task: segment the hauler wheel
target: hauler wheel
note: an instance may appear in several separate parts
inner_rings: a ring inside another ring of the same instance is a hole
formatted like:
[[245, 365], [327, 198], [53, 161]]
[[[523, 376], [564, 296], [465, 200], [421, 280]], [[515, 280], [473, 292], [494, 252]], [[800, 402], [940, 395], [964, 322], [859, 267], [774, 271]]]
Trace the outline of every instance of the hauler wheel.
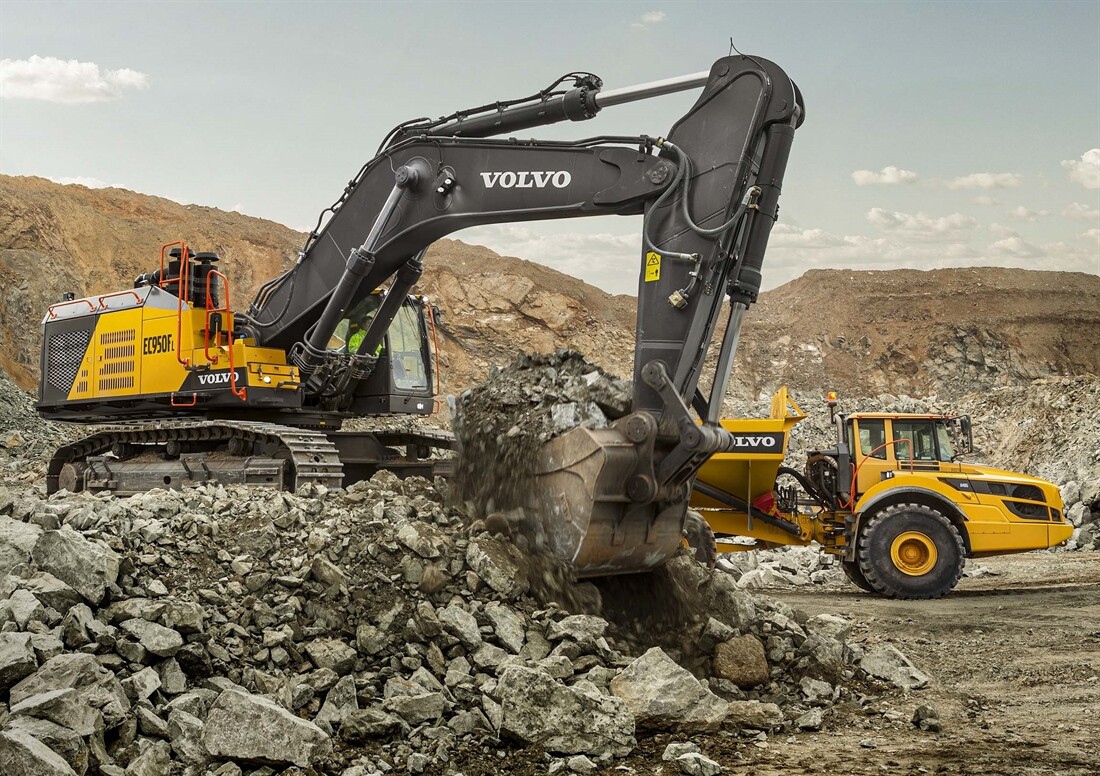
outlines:
[[868, 585], [877, 593], [892, 598], [915, 600], [942, 597], [955, 587], [961, 577], [965, 559], [965, 548], [958, 530], [941, 512], [923, 505], [909, 503], [890, 506], [873, 515], [860, 530], [857, 546], [858, 567]]
[[683, 534], [683, 541], [684, 545], [694, 550], [696, 560], [710, 568], [714, 568], [717, 558], [717, 549], [715, 536], [712, 529], [699, 512], [688, 510], [685, 519]]
[[875, 589], [869, 584], [859, 567], [858, 561], [842, 561], [841, 565], [844, 572], [849, 581], [862, 590], [871, 593], [876, 593]]

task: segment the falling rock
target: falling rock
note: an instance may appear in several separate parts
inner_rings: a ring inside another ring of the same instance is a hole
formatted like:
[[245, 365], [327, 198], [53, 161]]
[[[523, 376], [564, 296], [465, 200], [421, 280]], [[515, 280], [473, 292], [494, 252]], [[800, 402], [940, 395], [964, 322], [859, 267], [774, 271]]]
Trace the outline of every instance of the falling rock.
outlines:
[[32, 550], [44, 531], [41, 527], [4, 516], [0, 516], [0, 576], [6, 575], [15, 567], [25, 563], [30, 559]]
[[79, 593], [88, 603], [98, 605], [103, 599], [107, 587], [115, 583], [119, 572], [119, 556], [106, 545], [90, 541], [66, 524], [59, 529], [44, 532], [36, 542], [31, 552], [32, 558], [39, 567], [67, 584]]
[[625, 702], [615, 697], [586, 693], [558, 682], [542, 671], [519, 666], [508, 666], [501, 675], [497, 688], [501, 703], [500, 733], [527, 744], [534, 744], [551, 753], [625, 756], [636, 746], [634, 720]]
[[712, 693], [688, 671], [677, 664], [659, 648], [654, 647], [628, 665], [610, 684], [612, 694], [623, 700], [634, 717], [635, 723], [640, 730], [717, 730], [726, 716], [727, 704]]
[[89, 768], [89, 749], [80, 735], [72, 730], [48, 720], [31, 717], [19, 716], [10, 720], [8, 724], [10, 729], [22, 731], [29, 734], [64, 759], [78, 776], [82, 776]]
[[91, 655], [77, 653], [59, 655], [47, 661], [34, 673], [11, 688], [10, 701], [13, 707], [35, 695], [68, 688], [74, 689], [79, 700], [102, 713], [106, 729], [112, 729], [120, 723], [131, 706], [116, 676], [103, 666]]
[[75, 772], [65, 760], [33, 736], [23, 730], [13, 729], [0, 734], [0, 771], [7, 776], [75, 776]]
[[213, 757], [276, 765], [291, 764], [304, 768], [329, 754], [332, 748], [330, 737], [312, 723], [298, 718], [266, 698], [230, 689], [222, 692], [211, 708], [204, 726], [202, 743]]
[[916, 668], [906, 656], [891, 645], [881, 644], [869, 648], [859, 665], [869, 675], [888, 682], [901, 689], [920, 689], [928, 685], [930, 677]]
[[119, 627], [124, 632], [136, 640], [148, 652], [159, 657], [173, 657], [183, 645], [184, 641], [182, 635], [173, 629], [139, 618], [134, 618], [122, 622]]
[[765, 683], [769, 677], [769, 668], [763, 646], [754, 635], [745, 635], [730, 639], [717, 645], [714, 656], [714, 674], [720, 678], [734, 682], [737, 686], [746, 689]]
[[0, 633], [0, 690], [5, 690], [34, 672], [38, 667], [37, 659], [32, 644], [31, 634], [25, 633]]

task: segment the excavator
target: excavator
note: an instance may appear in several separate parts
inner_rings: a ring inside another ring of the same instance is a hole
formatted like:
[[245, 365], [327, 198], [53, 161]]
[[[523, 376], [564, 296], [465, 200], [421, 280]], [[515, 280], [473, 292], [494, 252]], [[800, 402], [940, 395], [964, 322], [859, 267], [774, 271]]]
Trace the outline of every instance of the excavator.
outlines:
[[[433, 452], [453, 444], [448, 435], [428, 431], [342, 430], [346, 418], [428, 414], [434, 408], [435, 374], [430, 345], [434, 317], [430, 302], [411, 293], [422, 272], [425, 251], [437, 238], [476, 225], [608, 215], [643, 216], [632, 412], [604, 429], [575, 428], [545, 445], [530, 496], [553, 552], [572, 563], [581, 577], [645, 571], [659, 566], [679, 550], [694, 476], [711, 455], [736, 449], [737, 438], [718, 422], [743, 319], [761, 288], [763, 263], [793, 139], [805, 116], [802, 94], [780, 66], [758, 56], [735, 55], [718, 59], [708, 71], [612, 90], [592, 73], [570, 73], [533, 95], [397, 125], [320, 219], [290, 270], [262, 286], [246, 313], [232, 311], [229, 284], [215, 254], [196, 251], [181, 241], [161, 246], [159, 266], [119, 292], [79, 298], [73, 295], [49, 307], [44, 320], [38, 410], [44, 418], [109, 425], [57, 450], [48, 467], [47, 490], [131, 492], [212, 482], [254, 484], [294, 489], [310, 483], [340, 488], [386, 467], [404, 475], [441, 473]], [[663, 137], [602, 135], [574, 141], [523, 139], [513, 133], [562, 121], [585, 121], [610, 106], [700, 87], [698, 99]], [[699, 383], [707, 355], [716, 372], [705, 393]]]

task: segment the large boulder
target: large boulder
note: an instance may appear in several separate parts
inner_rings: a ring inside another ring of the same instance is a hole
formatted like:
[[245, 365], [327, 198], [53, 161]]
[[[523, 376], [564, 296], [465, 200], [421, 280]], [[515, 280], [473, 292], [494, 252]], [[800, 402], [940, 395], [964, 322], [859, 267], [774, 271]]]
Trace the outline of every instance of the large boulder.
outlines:
[[45, 662], [38, 670], [11, 688], [10, 701], [12, 707], [33, 696], [59, 690], [75, 689], [77, 699], [86, 706], [101, 711], [106, 729], [111, 729], [121, 723], [131, 706], [121, 685], [113, 673], [101, 665], [92, 655], [73, 653], [58, 655]]
[[769, 669], [763, 645], [754, 635], [744, 635], [727, 640], [717, 645], [713, 659], [714, 674], [720, 678], [731, 681], [742, 688], [750, 688], [767, 682], [769, 678]]
[[0, 690], [4, 690], [34, 672], [38, 668], [37, 659], [32, 644], [31, 633], [0, 633]]
[[32, 523], [27, 523], [4, 516], [0, 516], [0, 576], [6, 575], [15, 567], [27, 562], [31, 556], [31, 552], [43, 532], [42, 528]]
[[500, 734], [528, 744], [532, 744], [553, 753], [626, 756], [635, 746], [635, 724], [629, 709], [620, 699], [563, 685], [541, 670], [511, 665], [500, 676], [497, 691], [501, 704]]
[[212, 757], [283, 766], [292, 764], [305, 768], [328, 755], [332, 749], [330, 737], [314, 724], [297, 717], [266, 698], [231, 689], [222, 692], [211, 708], [204, 726], [202, 742]]
[[64, 759], [28, 733], [22, 730], [15, 729], [0, 733], [0, 772], [7, 776], [76, 776], [76, 773]]
[[654, 647], [636, 659], [610, 682], [611, 693], [623, 700], [634, 717], [636, 726], [641, 730], [715, 730], [720, 727], [727, 713], [727, 703], [712, 693], [688, 671], [680, 666], [659, 648]]
[[103, 599], [107, 587], [116, 583], [119, 571], [119, 556], [106, 545], [86, 540], [83, 535], [66, 525], [59, 529], [44, 532], [36, 542], [31, 553], [33, 559], [38, 566], [72, 587], [91, 604], [98, 605]]
[[869, 675], [888, 682], [901, 689], [920, 689], [928, 685], [930, 677], [915, 667], [907, 657], [893, 646], [880, 644], [869, 649], [860, 662], [860, 667]]

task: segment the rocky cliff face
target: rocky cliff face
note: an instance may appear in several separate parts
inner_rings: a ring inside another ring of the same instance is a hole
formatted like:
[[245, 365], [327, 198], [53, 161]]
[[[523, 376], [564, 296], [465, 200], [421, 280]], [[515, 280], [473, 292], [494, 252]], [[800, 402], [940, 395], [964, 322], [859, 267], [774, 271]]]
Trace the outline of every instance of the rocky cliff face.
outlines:
[[[1100, 276], [988, 268], [958, 270], [866, 272], [818, 269], [764, 295], [747, 318], [730, 394], [743, 399], [759, 398], [785, 382], [797, 391], [837, 390], [851, 397], [885, 393], [955, 397], [979, 390], [1025, 384], [1040, 376], [1100, 373], [1095, 333], [1100, 330]], [[161, 243], [184, 237], [196, 249], [220, 252], [237, 308], [244, 307], [258, 285], [282, 271], [293, 261], [304, 235], [269, 221], [119, 190], [63, 186], [41, 179], [0, 176], [0, 365], [25, 389], [36, 383], [40, 320], [47, 306], [64, 292], [101, 293], [126, 288], [136, 274], [155, 268]], [[552, 269], [453, 240], [441, 240], [432, 246], [419, 290], [432, 298], [446, 316], [439, 332], [445, 391], [455, 393], [482, 379], [493, 363], [504, 363], [520, 352], [544, 352], [567, 346], [584, 352], [611, 372], [629, 376], [633, 359], [635, 300], [610, 295]]]
[[1039, 377], [1055, 375], [1100, 374], [1100, 351], [1096, 346], [1096, 332], [1100, 331], [1100, 277], [1088, 274], [984, 268], [971, 269], [870, 271], [815, 270], [764, 295], [747, 320], [740, 372], [744, 395], [764, 394], [785, 383], [802, 390], [833, 389], [850, 396], [872, 396], [882, 393], [955, 397], [992, 388], [1023, 385]]

